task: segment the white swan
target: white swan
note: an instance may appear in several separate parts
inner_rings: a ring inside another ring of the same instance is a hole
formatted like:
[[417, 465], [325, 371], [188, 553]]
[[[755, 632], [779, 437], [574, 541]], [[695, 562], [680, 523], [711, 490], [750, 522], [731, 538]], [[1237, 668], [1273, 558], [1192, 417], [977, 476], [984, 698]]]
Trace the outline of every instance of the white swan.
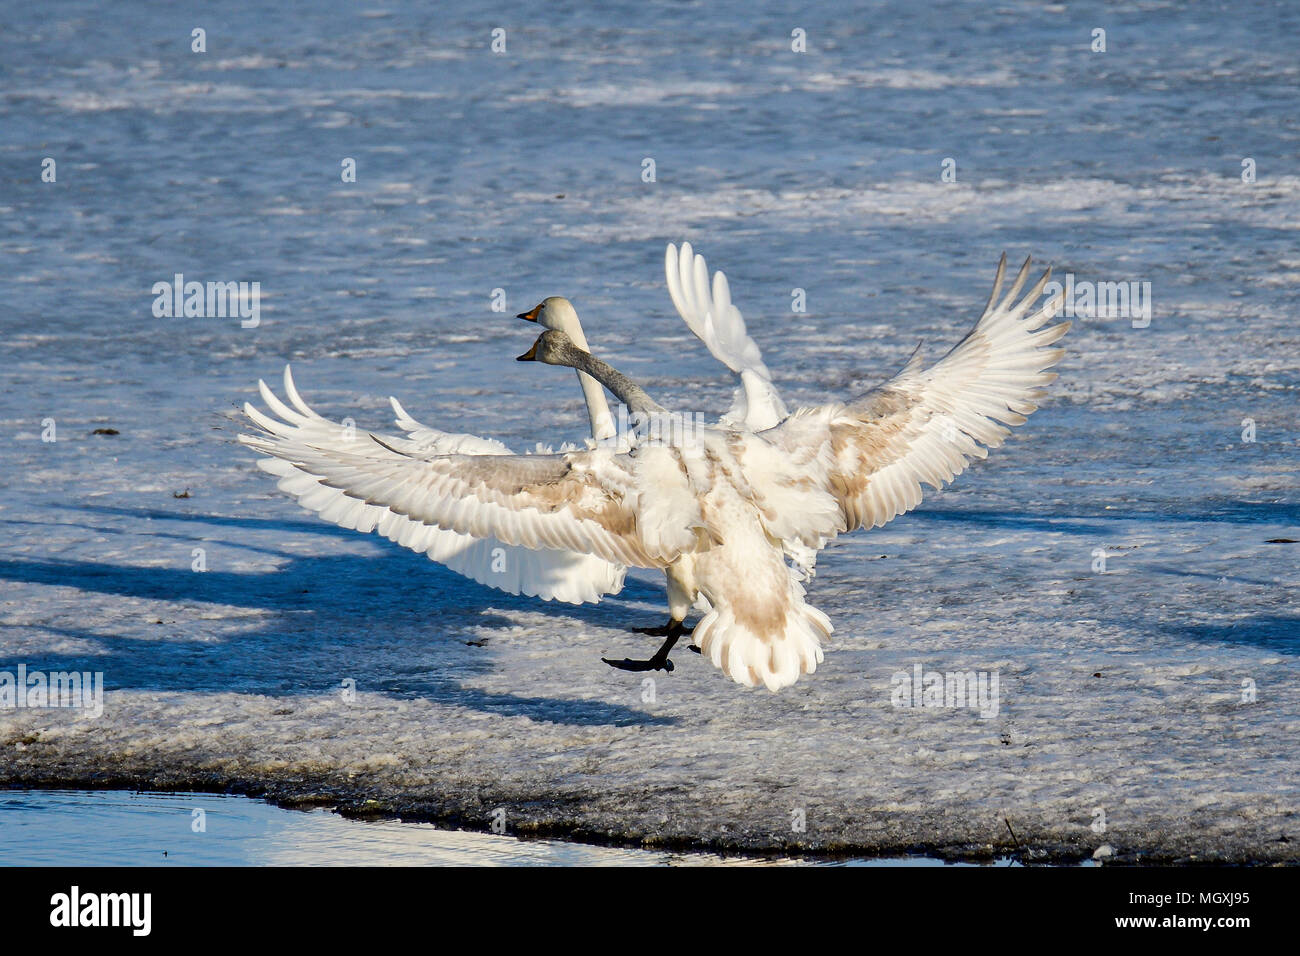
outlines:
[[[692, 434], [691, 442], [639, 444], [625, 453], [606, 446], [555, 455], [429, 454], [395, 450], [374, 439], [387, 455], [306, 442], [273, 429], [264, 437], [239, 436], [242, 442], [289, 465], [325, 488], [428, 525], [531, 547], [548, 547], [596, 555], [606, 561], [668, 570], [683, 614], [698, 592], [713, 605], [694, 631], [692, 642], [735, 682], [776, 690], [815, 670], [831, 627], [825, 615], [805, 602], [803, 588], [787, 571], [779, 541], [799, 539], [809, 546], [840, 533], [881, 525], [921, 502], [923, 482], [937, 489], [996, 446], [1037, 407], [1064, 349], [1050, 347], [1070, 328], [1067, 322], [1043, 328], [1060, 306], [1060, 296], [1030, 312], [1051, 271], [1017, 302], [1028, 276], [1028, 259], [1003, 300], [1004, 255], [987, 308], [972, 330], [943, 359], [925, 369], [916, 355], [888, 382], [848, 402], [801, 409], [777, 426], [760, 432], [720, 426]], [[563, 332], [546, 331], [525, 358], [578, 367], [603, 381], [630, 406], [659, 407], [617, 372], [570, 344]], [[673, 634], [658, 652], [638, 668], [668, 668]]]
[[[378, 503], [360, 501], [321, 483], [317, 477], [275, 457], [260, 458], [258, 466], [280, 479], [276, 486], [327, 521], [365, 533], [372, 530], [482, 584], [510, 593], [575, 604], [597, 602], [605, 595], [620, 592], [627, 567], [594, 556], [562, 550], [508, 544], [491, 535], [473, 536], [413, 520]], [[353, 429], [320, 416], [304, 402], [295, 387], [289, 367], [285, 365], [284, 388], [293, 408], [285, 407], [263, 381], [258, 382], [261, 396], [279, 420], [268, 418], [246, 402], [245, 413], [262, 428], [284, 441], [302, 442], [316, 448], [370, 455], [379, 463], [405, 453], [491, 455], [511, 454], [509, 449], [499, 441], [466, 434], [451, 434], [422, 424], [411, 417], [395, 398], [389, 398], [405, 438], [382, 436], [383, 446], [366, 438], [359, 440]], [[602, 386], [579, 371], [594, 439], [611, 439], [616, 432]], [[562, 331], [585, 349], [586, 342], [576, 313], [566, 300], [546, 300], [553, 305], [541, 322], [548, 328]], [[536, 320], [541, 306], [522, 316]]]
[[[590, 351], [576, 310], [568, 299], [558, 296], [552, 296], [544, 300], [532, 309], [519, 314], [517, 318], [535, 322], [548, 329], [564, 332], [577, 347], [585, 351]], [[616, 436], [616, 429], [602, 385], [580, 369], [577, 374], [589, 415], [592, 438], [601, 441], [612, 439]]]

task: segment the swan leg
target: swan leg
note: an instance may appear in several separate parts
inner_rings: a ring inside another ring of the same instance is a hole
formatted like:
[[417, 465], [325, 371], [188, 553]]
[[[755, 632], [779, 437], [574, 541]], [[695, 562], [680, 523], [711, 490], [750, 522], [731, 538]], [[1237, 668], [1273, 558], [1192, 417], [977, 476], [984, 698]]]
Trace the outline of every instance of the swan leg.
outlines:
[[667, 657], [682, 634], [687, 632], [681, 621], [670, 621], [666, 628], [666, 640], [649, 660], [640, 660], [626, 659], [619, 661], [603, 658], [604, 662], [615, 668], [632, 671], [663, 670], [670, 673], [674, 668], [674, 664]]
[[687, 626], [683, 623], [670, 620], [667, 624], [653, 627], [636, 627], [628, 629], [632, 632], [652, 636], [666, 637], [671, 633], [673, 628], [677, 626], [679, 635], [686, 635], [692, 633], [694, 629], [694, 624]]

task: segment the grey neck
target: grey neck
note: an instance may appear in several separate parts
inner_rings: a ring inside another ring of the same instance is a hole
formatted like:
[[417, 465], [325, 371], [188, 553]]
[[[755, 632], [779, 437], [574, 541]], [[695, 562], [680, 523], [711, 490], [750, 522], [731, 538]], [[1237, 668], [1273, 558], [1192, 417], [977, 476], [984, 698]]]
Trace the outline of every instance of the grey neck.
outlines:
[[640, 386], [608, 364], [589, 353], [575, 347], [569, 347], [564, 350], [564, 364], [584, 372], [601, 383], [626, 406], [631, 413], [640, 414], [665, 414], [667, 410], [652, 399]]

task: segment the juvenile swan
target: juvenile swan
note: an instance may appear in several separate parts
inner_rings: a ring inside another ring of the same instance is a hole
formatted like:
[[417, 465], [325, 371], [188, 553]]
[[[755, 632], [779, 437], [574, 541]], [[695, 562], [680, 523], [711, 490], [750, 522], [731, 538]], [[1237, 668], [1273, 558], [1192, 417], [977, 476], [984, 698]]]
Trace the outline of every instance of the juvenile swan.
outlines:
[[[702, 593], [711, 605], [691, 639], [713, 664], [738, 683], [777, 690], [816, 670], [832, 626], [824, 614], [804, 601], [804, 589], [788, 572], [779, 542], [798, 538], [810, 547], [837, 534], [882, 525], [922, 501], [922, 482], [938, 489], [998, 444], [1038, 406], [1064, 349], [1050, 347], [1067, 332], [1068, 322], [1044, 327], [1060, 306], [1059, 296], [1032, 312], [1051, 271], [1017, 302], [1028, 276], [1028, 259], [1005, 298], [999, 299], [1006, 267], [1002, 258], [987, 308], [970, 333], [938, 362], [926, 369], [915, 355], [892, 380], [856, 398], [798, 410], [778, 425], [760, 432], [722, 426], [692, 432], [688, 442], [643, 442], [626, 451], [603, 447], [552, 455], [425, 453], [409, 448], [382, 458], [337, 446], [321, 447], [276, 433], [240, 440], [348, 497], [428, 525], [532, 548], [547, 547], [594, 555], [606, 561], [666, 570], [685, 600]], [[535, 342], [532, 358], [580, 367], [628, 402], [658, 408], [645, 392], [572, 345], [561, 332], [547, 331]], [[667, 668], [674, 636], [643, 666]]]

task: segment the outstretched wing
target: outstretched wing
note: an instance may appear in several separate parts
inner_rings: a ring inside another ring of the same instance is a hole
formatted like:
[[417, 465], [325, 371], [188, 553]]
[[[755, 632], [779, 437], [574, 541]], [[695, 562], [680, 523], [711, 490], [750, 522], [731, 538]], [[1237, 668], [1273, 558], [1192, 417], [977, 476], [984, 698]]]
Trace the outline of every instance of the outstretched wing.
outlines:
[[[378, 507], [422, 524], [532, 549], [547, 548], [594, 555], [610, 562], [648, 567], [664, 567], [695, 541], [693, 525], [684, 523], [678, 528], [676, 514], [665, 515], [665, 530], [638, 528], [641, 471], [667, 452], [646, 448], [644, 460], [603, 448], [557, 455], [443, 455], [406, 451], [378, 436], [359, 432], [352, 443], [310, 441], [248, 407], [244, 411], [268, 433], [262, 436], [239, 435], [240, 442], [268, 456], [284, 461], [325, 489], [340, 492], [349, 501]], [[663, 543], [656, 546], [642, 544], [646, 537]]]
[[840, 502], [844, 531], [880, 526], [915, 507], [923, 498], [922, 483], [937, 489], [963, 471], [970, 460], [987, 457], [987, 449], [999, 446], [1013, 427], [1024, 423], [1057, 375], [1047, 370], [1061, 359], [1065, 349], [1049, 347], [1069, 331], [1069, 322], [1043, 327], [1060, 309], [1060, 296], [1037, 308], [1032, 308], [1050, 276], [1050, 268], [1021, 300], [1015, 301], [1027, 281], [1031, 261], [1027, 259], [1005, 297], [999, 300], [1007, 261], [1003, 254], [988, 305], [970, 333], [936, 364], [924, 369], [918, 354], [891, 380], [845, 406], [830, 406], [798, 412], [785, 424], [764, 434], [772, 441], [789, 446], [829, 441], [832, 463], [829, 470], [830, 489]]
[[438, 431], [417, 423], [392, 399], [399, 423], [408, 431], [408, 438], [383, 436], [379, 441], [346, 425], [326, 419], [310, 408], [298, 393], [287, 365], [283, 384], [292, 408], [283, 404], [263, 382], [258, 382], [262, 397], [275, 417], [269, 417], [247, 404], [244, 413], [267, 434], [256, 439], [241, 435], [241, 441], [268, 456], [259, 460], [259, 467], [278, 478], [278, 487], [324, 519], [353, 530], [378, 533], [480, 583], [510, 593], [574, 603], [594, 602], [622, 588], [626, 568], [591, 555], [562, 550], [511, 545], [488, 535], [476, 537], [423, 522], [377, 502], [371, 502], [323, 482], [322, 477], [272, 449], [310, 448], [320, 456], [342, 455], [368, 462], [370, 469], [405, 460], [412, 454], [509, 454], [506, 446], [495, 440]]
[[689, 243], [683, 243], [679, 254], [675, 245], [669, 242], [665, 256], [665, 272], [670, 295], [679, 314], [691, 330], [706, 346], [712, 355], [741, 377], [743, 391], [737, 393], [735, 404], [725, 417], [757, 431], [772, 427], [785, 418], [788, 412], [772, 382], [758, 346], [749, 335], [741, 312], [731, 301], [727, 279], [721, 271], [716, 272], [710, 287], [707, 263], [702, 256], [694, 253]]
[[390, 396], [389, 400], [396, 416], [395, 422], [406, 434], [407, 439], [413, 443], [412, 448], [426, 453], [445, 454], [511, 454], [510, 448], [498, 440], [462, 433], [449, 433], [423, 424], [411, 417], [395, 397]]

